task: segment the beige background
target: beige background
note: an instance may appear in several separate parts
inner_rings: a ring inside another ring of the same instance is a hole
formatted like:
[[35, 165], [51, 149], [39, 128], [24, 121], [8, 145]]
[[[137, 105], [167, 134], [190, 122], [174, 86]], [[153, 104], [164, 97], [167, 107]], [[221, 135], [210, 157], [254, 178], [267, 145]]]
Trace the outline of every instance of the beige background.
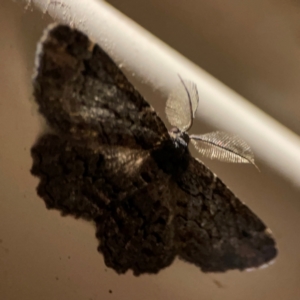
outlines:
[[[8, 0], [1, 0], [0, 13], [0, 299], [10, 300], [21, 299], [94, 299], [187, 299], [239, 300], [244, 299], [267, 300], [280, 299], [289, 300], [300, 299], [300, 204], [299, 189], [275, 173], [258, 160], [262, 173], [249, 166], [240, 166], [208, 162], [212, 168], [271, 228], [277, 240], [280, 253], [275, 264], [266, 269], [245, 273], [234, 271], [223, 274], [204, 274], [194, 266], [178, 261], [155, 276], [146, 275], [136, 278], [130, 273], [120, 276], [104, 265], [102, 256], [96, 252], [97, 243], [92, 225], [70, 218], [61, 218], [58, 212], [46, 210], [43, 202], [36, 196], [35, 189], [38, 181], [28, 173], [31, 166], [30, 148], [41, 128], [42, 121], [37, 115], [31, 94], [31, 78], [36, 44], [49, 19], [38, 12], [24, 11], [24, 5]], [[289, 0], [209, 0], [188, 0], [184, 1], [156, 0], [141, 1], [133, 0], [115, 0], [110, 2], [152, 32], [299, 134], [300, 107], [299, 103], [300, 87], [300, 2]], [[152, 91], [143, 91], [147, 98], [162, 115], [164, 101], [153, 98]], [[199, 131], [204, 132], [205, 124], [198, 123]]]

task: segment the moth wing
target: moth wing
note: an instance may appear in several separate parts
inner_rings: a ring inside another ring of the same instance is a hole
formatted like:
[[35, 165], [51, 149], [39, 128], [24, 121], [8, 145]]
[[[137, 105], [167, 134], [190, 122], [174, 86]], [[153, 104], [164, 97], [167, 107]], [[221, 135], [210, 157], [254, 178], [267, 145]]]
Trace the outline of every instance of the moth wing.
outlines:
[[149, 149], [158, 144], [169, 137], [166, 127], [150, 105], [142, 97], [112, 60], [99, 46], [92, 43], [87, 36], [76, 30], [63, 25], [55, 25], [47, 29], [39, 45], [36, 57], [36, 70], [34, 78], [34, 95], [40, 110], [52, 128], [64, 135], [80, 141], [89, 143], [90, 147], [96, 148], [100, 145], [126, 145], [133, 148]]
[[147, 150], [131, 149], [120, 147], [105, 147], [98, 151], [94, 151], [88, 147], [76, 144], [55, 134], [46, 134], [40, 138], [32, 149], [33, 165], [31, 172], [41, 179], [37, 189], [39, 196], [45, 201], [47, 208], [59, 210], [63, 215], [71, 215], [96, 222], [97, 236], [100, 241], [99, 250], [103, 254], [107, 266], [114, 268], [119, 273], [123, 273], [130, 269], [137, 275], [144, 273], [156, 273], [163, 268], [171, 264], [177, 254], [174, 239], [174, 227], [171, 222], [174, 210], [172, 182], [170, 176], [160, 170]]
[[260, 219], [229, 190], [224, 183], [207, 168], [202, 163], [191, 157], [189, 163], [187, 170], [181, 174], [177, 180], [180, 192], [177, 193], [177, 210], [174, 220], [179, 248], [179, 257], [198, 266], [205, 272], [223, 272], [232, 269], [244, 270], [249, 268], [258, 267], [271, 261], [277, 254], [275, 243], [270, 231]]

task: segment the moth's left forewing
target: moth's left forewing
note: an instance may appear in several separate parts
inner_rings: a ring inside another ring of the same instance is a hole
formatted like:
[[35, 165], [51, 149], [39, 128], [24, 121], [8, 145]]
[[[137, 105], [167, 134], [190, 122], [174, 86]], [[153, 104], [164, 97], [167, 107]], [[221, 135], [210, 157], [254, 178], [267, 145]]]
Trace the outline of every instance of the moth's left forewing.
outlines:
[[261, 220], [228, 189], [226, 185], [207, 168], [202, 163], [191, 157], [187, 170], [178, 177], [177, 182], [179, 189], [183, 192], [178, 192], [177, 203], [177, 212], [174, 218], [175, 225], [179, 247], [179, 256], [183, 259], [192, 263], [198, 266], [205, 272], [223, 272], [227, 270], [234, 269], [244, 270], [249, 268], [258, 267], [269, 262], [276, 256], [277, 252], [274, 239], [265, 225]]

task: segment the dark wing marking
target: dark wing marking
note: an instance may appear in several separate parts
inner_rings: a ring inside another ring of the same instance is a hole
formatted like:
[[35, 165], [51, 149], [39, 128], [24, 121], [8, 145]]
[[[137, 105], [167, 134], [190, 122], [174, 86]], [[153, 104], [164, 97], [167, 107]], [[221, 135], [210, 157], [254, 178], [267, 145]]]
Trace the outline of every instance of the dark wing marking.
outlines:
[[117, 145], [148, 149], [153, 147], [169, 137], [166, 127], [153, 109], [143, 98], [127, 79], [121, 71], [111, 59], [98, 45], [94, 45], [84, 34], [67, 26], [59, 25], [54, 27], [52, 26], [46, 31], [39, 45], [36, 60], [36, 73], [34, 77], [34, 95], [39, 105], [40, 111], [46, 118], [51, 127], [63, 134], [81, 142], [88, 141], [90, 147], [96, 148], [100, 145]]
[[103, 155], [88, 148], [75, 147], [66, 140], [57, 135], [51, 134], [46, 134], [41, 137], [31, 149], [33, 160], [33, 165], [31, 171], [32, 174], [39, 177], [40, 181], [37, 190], [38, 194], [45, 202], [48, 209], [56, 209], [62, 212], [63, 215], [71, 215], [91, 220], [98, 216], [108, 201], [104, 195], [100, 192], [95, 182], [98, 168], [102, 166], [104, 162], [104, 157]]
[[276, 255], [277, 251], [275, 247], [275, 242], [270, 232], [259, 218], [251, 212], [249, 208], [240, 202], [230, 190], [208, 169], [203, 164], [191, 157], [188, 168], [177, 180], [178, 185], [182, 191], [177, 193], [177, 212], [174, 220], [177, 233], [177, 240], [179, 244], [179, 256], [185, 260], [199, 266], [204, 272], [223, 272], [230, 269], [237, 269], [242, 270], [260, 266], [272, 260]]

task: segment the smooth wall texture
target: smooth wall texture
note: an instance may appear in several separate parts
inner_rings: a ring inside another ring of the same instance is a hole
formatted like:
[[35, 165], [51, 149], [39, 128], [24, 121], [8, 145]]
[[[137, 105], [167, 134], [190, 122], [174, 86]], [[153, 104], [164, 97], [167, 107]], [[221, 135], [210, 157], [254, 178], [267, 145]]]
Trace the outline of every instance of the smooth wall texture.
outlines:
[[[7, 0], [2, 0], [0, 12], [0, 260], [0, 299], [10, 300], [61, 299], [129, 299], [163, 299], [266, 300], [277, 299], [292, 300], [300, 298], [300, 241], [298, 232], [300, 221], [299, 189], [272, 172], [259, 161], [261, 174], [250, 166], [207, 162], [210, 167], [231, 187], [233, 191], [263, 219], [273, 231], [278, 243], [279, 255], [275, 263], [268, 268], [251, 272], [232, 271], [224, 274], [204, 274], [194, 266], [178, 261], [157, 275], [146, 275], [136, 278], [130, 273], [120, 276], [104, 265], [103, 258], [97, 251], [97, 243], [92, 225], [69, 217], [63, 218], [56, 212], [47, 210], [43, 202], [36, 194], [37, 179], [32, 177], [29, 171], [31, 166], [30, 147], [44, 127], [43, 120], [38, 116], [32, 96], [31, 81], [36, 44], [44, 28], [51, 20], [37, 11], [24, 10], [24, 5]], [[285, 1], [275, 1], [272, 5], [267, 1], [230, 1], [198, 2], [198, 9], [192, 8], [196, 1], [184, 5], [176, 2], [151, 0], [143, 3], [124, 1], [113, 3], [159, 36], [208, 70], [252, 101], [268, 111], [297, 132], [299, 116], [298, 83], [300, 64], [296, 56], [298, 39], [296, 34], [298, 24], [293, 17], [300, 8], [294, 3], [286, 4], [285, 9], [279, 10]], [[143, 90], [143, 94], [163, 116], [164, 99], [159, 99], [149, 90]], [[197, 123], [193, 132], [204, 132], [205, 124]], [[262, 11], [268, 12], [266, 27], [260, 27], [264, 19]], [[195, 44], [196, 37], [203, 42]]]

